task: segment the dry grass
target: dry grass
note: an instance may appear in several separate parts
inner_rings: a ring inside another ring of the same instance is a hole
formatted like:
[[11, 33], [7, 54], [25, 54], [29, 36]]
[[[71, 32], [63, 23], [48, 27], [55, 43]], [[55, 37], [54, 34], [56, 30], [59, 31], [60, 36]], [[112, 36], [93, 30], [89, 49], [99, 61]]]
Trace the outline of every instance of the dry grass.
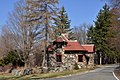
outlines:
[[25, 78], [32, 79], [39, 79], [48, 78], [59, 77], [69, 75], [78, 73], [86, 71], [89, 71], [91, 69], [78, 69], [80, 70], [76, 70], [66, 71], [61, 72], [47, 73], [41, 74], [31, 75], [31, 77], [27, 77]]
[[78, 73], [91, 70], [92, 69], [78, 69], [80, 70], [75, 70], [67, 71], [59, 72], [49, 73], [39, 74], [35, 74], [23, 76], [18, 76], [4, 75], [0, 75], [0, 80], [30, 80], [34, 79], [32, 80], [37, 79], [50, 78], [55, 77], [59, 77], [69, 75]]

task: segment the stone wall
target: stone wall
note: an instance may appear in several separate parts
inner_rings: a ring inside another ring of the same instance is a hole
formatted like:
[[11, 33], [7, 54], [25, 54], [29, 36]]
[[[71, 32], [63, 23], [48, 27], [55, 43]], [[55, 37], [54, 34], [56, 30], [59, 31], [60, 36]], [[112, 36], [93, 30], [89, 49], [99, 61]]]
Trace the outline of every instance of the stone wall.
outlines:
[[[83, 55], [83, 62], [78, 62], [78, 55], [82, 55], [83, 54], [73, 54], [75, 53], [71, 54], [64, 54], [64, 51], [61, 49], [59, 49], [57, 53], [57, 51], [52, 54], [50, 54], [50, 71], [53, 72], [60, 72], [66, 70], [70, 70], [74, 69], [75, 65], [75, 63], [77, 63], [79, 68], [83, 68], [87, 67], [87, 64], [85, 56]], [[94, 64], [94, 59], [93, 54], [88, 54], [87, 57], [88, 55], [89, 59], [88, 65], [90, 66]], [[58, 54], [62, 55], [62, 62], [56, 62], [56, 54]]]
[[89, 68], [93, 68], [94, 66], [94, 53], [90, 53], [86, 55], [89, 57], [89, 61], [87, 67]]

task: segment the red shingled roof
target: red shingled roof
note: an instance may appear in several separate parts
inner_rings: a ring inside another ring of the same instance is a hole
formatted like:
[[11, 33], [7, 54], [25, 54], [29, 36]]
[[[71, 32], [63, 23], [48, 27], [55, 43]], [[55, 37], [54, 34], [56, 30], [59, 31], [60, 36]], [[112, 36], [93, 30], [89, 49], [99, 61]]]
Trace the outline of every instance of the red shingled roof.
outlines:
[[81, 45], [89, 52], [94, 52], [94, 45], [93, 45], [85, 44], [87, 45]]
[[[76, 41], [72, 41], [68, 40], [67, 35], [64, 34], [58, 37], [57, 38], [54, 42], [67, 42], [67, 44], [63, 49], [66, 51], [81, 51], [94, 52], [94, 45], [88, 45], [90, 44], [85, 45], [81, 45], [80, 43]], [[52, 51], [54, 49], [54, 45], [50, 45], [52, 46], [49, 46], [48, 51]]]
[[79, 44], [80, 43], [73, 41], [75, 42], [71, 42], [69, 41], [67, 45], [63, 48], [65, 51], [88, 51], [83, 47]]

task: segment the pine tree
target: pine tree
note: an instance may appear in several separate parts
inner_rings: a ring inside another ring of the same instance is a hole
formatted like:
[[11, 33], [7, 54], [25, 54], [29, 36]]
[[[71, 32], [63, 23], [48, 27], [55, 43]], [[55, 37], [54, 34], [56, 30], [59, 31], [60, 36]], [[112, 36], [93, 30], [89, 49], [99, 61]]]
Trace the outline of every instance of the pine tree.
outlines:
[[60, 10], [58, 15], [57, 18], [54, 18], [55, 22], [54, 25], [55, 23], [55, 34], [56, 36], [60, 36], [61, 34], [65, 34], [66, 33], [71, 34], [71, 30], [73, 29], [70, 29], [70, 19], [69, 21], [68, 16], [66, 12], [64, 7], [63, 6], [61, 10]]
[[93, 42], [94, 37], [93, 39], [94, 36], [94, 27], [92, 26], [88, 28], [87, 35], [87, 42], [90, 44], [94, 43]]
[[103, 7], [103, 10], [100, 10], [99, 14], [98, 12], [97, 20], [95, 22], [95, 27], [91, 27], [88, 32], [89, 36], [88, 34], [89, 38], [93, 41], [91, 42], [94, 43], [96, 48], [95, 49], [100, 58], [100, 65], [102, 63], [101, 59], [103, 59], [100, 57], [107, 55], [107, 54], [112, 52], [110, 48], [108, 43], [108, 39], [109, 39], [111, 34], [109, 30], [111, 26], [111, 20], [110, 22], [111, 17], [110, 10], [108, 6], [107, 5], [106, 3]]

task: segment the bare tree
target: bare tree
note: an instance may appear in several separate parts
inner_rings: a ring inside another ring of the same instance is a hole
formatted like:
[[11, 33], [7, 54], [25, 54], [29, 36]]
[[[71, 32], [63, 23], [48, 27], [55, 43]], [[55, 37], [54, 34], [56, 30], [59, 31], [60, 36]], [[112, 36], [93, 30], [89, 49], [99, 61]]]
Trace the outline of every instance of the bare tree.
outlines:
[[42, 25], [38, 24], [37, 20], [36, 22], [32, 22], [28, 21], [31, 17], [30, 16], [26, 16], [29, 12], [30, 11], [26, 9], [26, 6], [28, 6], [27, 1], [28, 0], [21, 0], [17, 2], [15, 8], [15, 9], [11, 14], [10, 12], [9, 18], [8, 25], [11, 32], [14, 36], [12, 38], [16, 44], [16, 48], [18, 52], [18, 54], [21, 60], [25, 63], [25, 67], [26, 67], [30, 66], [30, 62], [29, 57], [30, 55], [35, 53], [35, 49], [40, 46], [38, 45], [41, 44], [41, 40], [43, 37], [43, 30]]
[[57, 16], [56, 15], [57, 9], [56, 4], [58, 4], [58, 1], [56, 0], [27, 0], [28, 5], [26, 9], [30, 10], [29, 11], [29, 13], [25, 16], [30, 16], [30, 18], [26, 21], [30, 22], [34, 22], [32, 23], [37, 22], [39, 22], [36, 24], [40, 23], [40, 26], [41, 24], [44, 32], [43, 35], [44, 33], [44, 43], [45, 41], [44, 47], [45, 45], [44, 52], [44, 56], [43, 65], [47, 63], [47, 66], [49, 66], [49, 55], [47, 51], [47, 47], [49, 43], [53, 38], [53, 33], [52, 35], [53, 31], [53, 27], [52, 24], [54, 21], [53, 22], [53, 17]]
[[77, 27], [74, 27], [74, 32], [73, 30], [74, 34], [74, 35], [78, 41], [82, 44], [86, 44], [87, 42], [87, 32], [88, 28], [92, 25], [88, 25], [84, 23], [84, 24], [81, 25]]
[[11, 37], [14, 35], [12, 34], [11, 34], [10, 30], [6, 27], [8, 26], [4, 26], [2, 29], [2, 32], [0, 33], [2, 33], [0, 37], [0, 54], [2, 58], [3, 56], [8, 54], [9, 52], [15, 48], [15, 43]]
[[116, 8], [120, 8], [120, 0], [108, 0], [110, 3], [112, 7]]
[[120, 11], [119, 13], [120, 9], [116, 8], [112, 8], [111, 11], [112, 17], [111, 18], [112, 26], [110, 30], [112, 30], [110, 31], [114, 33], [113, 39], [112, 37], [110, 41], [109, 39], [109, 42], [116, 52], [115, 56], [118, 58], [119, 64], [120, 62], [120, 40], [119, 42], [120, 38]]
[[37, 50], [35, 49], [40, 49], [39, 47], [44, 40], [45, 44], [46, 45], [42, 45], [42, 47], [45, 47], [44, 53], [45, 51], [45, 57], [47, 53], [47, 55], [46, 60], [47, 58], [47, 63], [49, 63], [48, 57], [49, 58], [47, 51], [47, 47], [49, 42], [51, 39], [51, 31], [53, 34], [53, 29], [52, 25], [53, 21], [53, 17], [55, 17], [57, 8], [56, 9], [56, 4], [59, 2], [56, 0], [25, 0], [21, 0], [16, 3], [14, 11], [10, 13], [9, 17], [9, 21], [8, 21], [7, 25], [10, 30], [10, 32], [13, 36], [11, 37], [15, 43], [16, 44], [15, 47], [18, 52], [18, 54], [22, 62], [23, 61], [25, 63], [25, 67], [28, 67], [30, 65], [30, 61], [29, 58], [31, 54], [35, 54]]

